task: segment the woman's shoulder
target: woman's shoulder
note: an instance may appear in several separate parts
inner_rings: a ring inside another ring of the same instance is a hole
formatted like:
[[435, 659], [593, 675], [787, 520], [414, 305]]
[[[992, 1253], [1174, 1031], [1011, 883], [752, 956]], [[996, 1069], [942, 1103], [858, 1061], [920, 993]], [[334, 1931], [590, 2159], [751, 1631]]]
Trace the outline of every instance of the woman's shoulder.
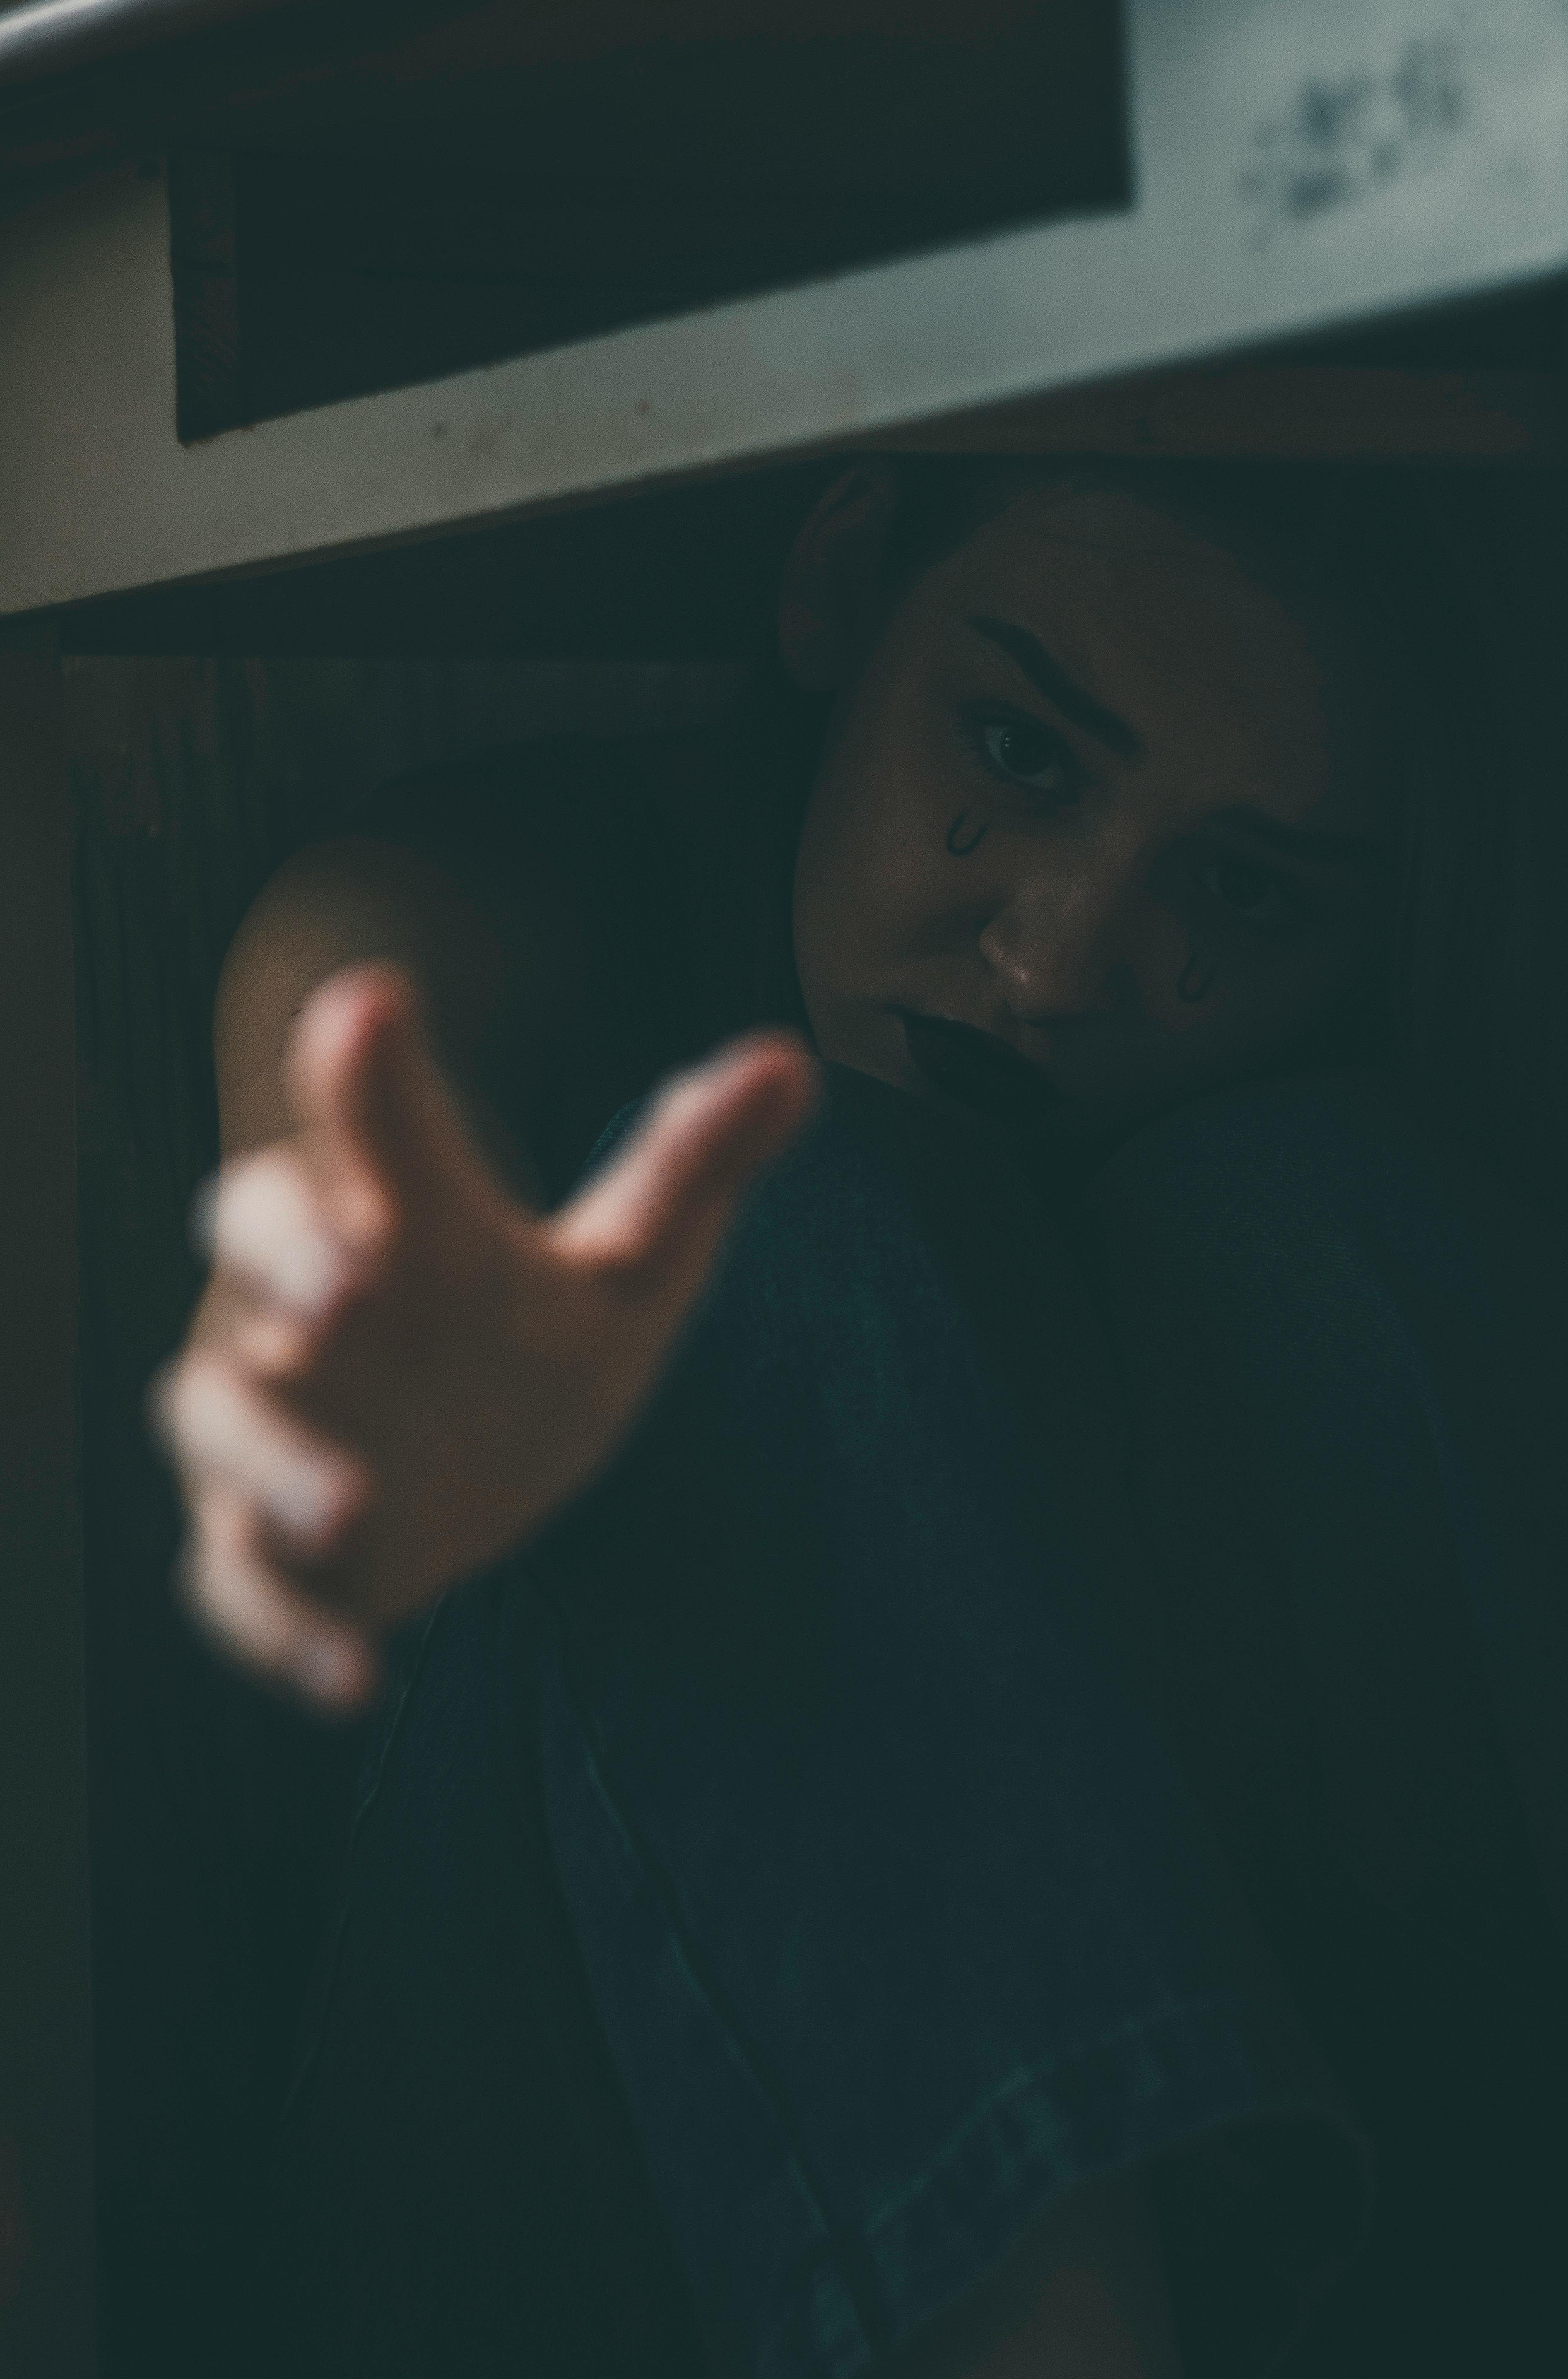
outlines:
[[577, 1096], [561, 1095], [573, 1117], [554, 1138], [583, 1153], [611, 1109], [753, 1019], [754, 1001], [747, 957], [752, 877], [751, 822], [733, 794], [724, 740], [710, 731], [620, 736], [562, 735], [497, 748], [392, 779], [342, 815], [337, 832], [438, 871], [485, 922], [501, 950], [539, 936], [541, 915], [572, 953], [569, 971], [583, 986]]
[[710, 734], [665, 731], [630, 736], [564, 734], [501, 746], [404, 772], [355, 800], [335, 822], [338, 833], [386, 840], [422, 851], [468, 876], [543, 860], [573, 876], [588, 868], [597, 876], [621, 872], [642, 876], [650, 853], [665, 853], [678, 864], [681, 845], [707, 832], [723, 815], [718, 753]]

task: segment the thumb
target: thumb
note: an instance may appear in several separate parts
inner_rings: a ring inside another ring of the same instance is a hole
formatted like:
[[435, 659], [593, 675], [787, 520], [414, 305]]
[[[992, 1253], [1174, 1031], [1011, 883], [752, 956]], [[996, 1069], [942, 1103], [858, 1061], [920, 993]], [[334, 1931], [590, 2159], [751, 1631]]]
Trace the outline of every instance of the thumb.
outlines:
[[500, 1192], [434, 1058], [419, 1020], [415, 987], [403, 971], [388, 965], [359, 965], [335, 972], [314, 991], [296, 1020], [284, 1059], [288, 1094], [310, 1156], [325, 1173], [350, 1236], [372, 1236], [410, 1214]]
[[633, 1283], [695, 1292], [742, 1190], [755, 1172], [779, 1153], [815, 1103], [816, 1067], [803, 1045], [786, 1033], [750, 1035], [668, 1085], [623, 1153], [548, 1226], [550, 1244], [564, 1256], [619, 1272]]

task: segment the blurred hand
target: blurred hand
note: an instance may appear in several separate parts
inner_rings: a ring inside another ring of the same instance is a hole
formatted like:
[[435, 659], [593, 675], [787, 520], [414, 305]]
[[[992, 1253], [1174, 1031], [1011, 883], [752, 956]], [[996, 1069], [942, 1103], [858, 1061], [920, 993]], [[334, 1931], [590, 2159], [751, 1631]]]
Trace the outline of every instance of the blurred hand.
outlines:
[[153, 1384], [154, 1424], [180, 1475], [189, 1519], [183, 1577], [196, 1612], [235, 1657], [326, 1705], [353, 1706], [374, 1686], [377, 1635], [525, 1538], [585, 1483], [626, 1433], [710, 1270], [746, 1181], [784, 1146], [814, 1101], [814, 1068], [802, 1046], [780, 1033], [742, 1040], [668, 1086], [616, 1159], [561, 1211], [540, 1216], [513, 1200], [485, 1164], [421, 1037], [407, 980], [385, 966], [334, 974], [313, 994], [295, 1027], [286, 1065], [296, 1135], [223, 1166], [209, 1214], [214, 1273], [185, 1350]]

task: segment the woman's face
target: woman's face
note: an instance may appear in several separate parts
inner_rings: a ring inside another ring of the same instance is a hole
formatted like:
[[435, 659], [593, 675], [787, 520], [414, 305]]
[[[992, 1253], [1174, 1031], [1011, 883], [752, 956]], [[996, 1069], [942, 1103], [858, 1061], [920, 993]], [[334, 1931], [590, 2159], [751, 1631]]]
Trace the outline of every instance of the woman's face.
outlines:
[[1347, 666], [1325, 662], [1323, 642], [1210, 536], [1116, 489], [1055, 486], [1021, 496], [855, 636], [830, 615], [851, 601], [853, 538], [866, 537], [867, 503], [840, 528], [828, 512], [785, 600], [785, 648], [839, 639], [836, 708], [800, 844], [793, 911], [797, 968], [812, 1027], [824, 1056], [897, 1084], [969, 1105], [1027, 1111], [1054, 1141], [1092, 1149], [1175, 1102], [1251, 1071], [1326, 1018], [1368, 970], [1383, 932], [1394, 819]]

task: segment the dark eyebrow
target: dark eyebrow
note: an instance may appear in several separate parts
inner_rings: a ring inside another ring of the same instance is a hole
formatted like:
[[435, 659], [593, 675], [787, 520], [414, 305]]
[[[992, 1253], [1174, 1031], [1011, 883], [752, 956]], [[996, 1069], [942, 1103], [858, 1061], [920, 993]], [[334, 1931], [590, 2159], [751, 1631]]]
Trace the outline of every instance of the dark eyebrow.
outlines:
[[1131, 759], [1143, 755], [1142, 739], [1128, 722], [1095, 700], [1075, 682], [1030, 632], [1018, 625], [979, 614], [969, 619], [968, 625], [1007, 655], [1046, 698], [1067, 718], [1101, 742], [1120, 757]]
[[1321, 865], [1390, 866], [1393, 856], [1391, 846], [1379, 837], [1320, 832], [1311, 828], [1293, 827], [1250, 808], [1237, 807], [1216, 813], [1203, 822], [1205, 827], [1219, 827], [1231, 837], [1239, 837], [1278, 855]]

